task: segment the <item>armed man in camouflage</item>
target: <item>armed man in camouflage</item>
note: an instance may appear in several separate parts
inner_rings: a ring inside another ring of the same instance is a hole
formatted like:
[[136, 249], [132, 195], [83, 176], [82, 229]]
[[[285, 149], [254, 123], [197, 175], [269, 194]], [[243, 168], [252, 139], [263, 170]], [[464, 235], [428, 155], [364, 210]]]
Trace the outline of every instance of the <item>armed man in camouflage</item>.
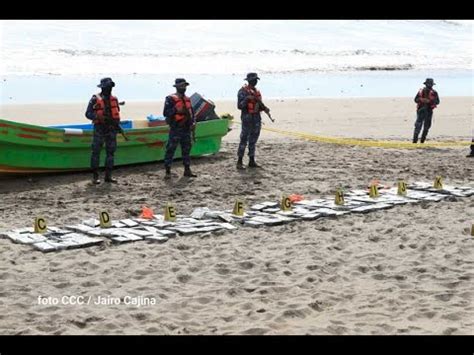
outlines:
[[120, 109], [118, 100], [115, 96], [111, 95], [112, 89], [115, 85], [111, 78], [102, 78], [98, 86], [101, 90], [100, 94], [93, 95], [89, 102], [85, 115], [89, 119], [93, 121], [94, 127], [94, 131], [92, 147], [91, 166], [93, 173], [93, 184], [100, 184], [99, 174], [100, 154], [103, 144], [105, 143], [106, 154], [105, 169], [105, 182], [112, 183], [117, 183], [117, 180], [112, 177], [112, 172], [114, 165], [114, 156], [117, 146], [117, 141], [116, 137], [118, 132], [117, 127], [120, 123]]
[[184, 168], [184, 177], [198, 177], [190, 171], [190, 153], [192, 146], [192, 141], [193, 131], [195, 128], [196, 122], [190, 99], [185, 95], [186, 89], [189, 84], [184, 78], [177, 78], [175, 81], [176, 93], [166, 97], [163, 114], [166, 118], [166, 121], [170, 127], [169, 136], [166, 148], [165, 159], [164, 161], [166, 170], [165, 179], [171, 179], [171, 167], [175, 151], [178, 145], [181, 144], [181, 149]]
[[244, 80], [248, 81], [248, 85], [243, 86], [238, 93], [238, 99], [237, 106], [241, 111], [241, 129], [240, 142], [237, 153], [238, 157], [237, 165], [237, 169], [241, 170], [245, 168], [243, 164], [243, 158], [247, 144], [248, 144], [249, 168], [259, 168], [255, 160], [256, 144], [260, 134], [262, 121], [260, 113], [263, 111], [269, 113], [270, 109], [263, 104], [261, 93], [256, 87], [257, 84], [260, 79], [256, 73], [248, 73], [246, 78]]

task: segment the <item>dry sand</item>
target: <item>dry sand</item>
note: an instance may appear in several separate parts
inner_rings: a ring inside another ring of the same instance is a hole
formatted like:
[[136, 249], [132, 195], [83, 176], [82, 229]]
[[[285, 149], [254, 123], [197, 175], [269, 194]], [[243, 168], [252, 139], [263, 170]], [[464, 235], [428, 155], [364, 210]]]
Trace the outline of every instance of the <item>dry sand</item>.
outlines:
[[[0, 334], [474, 334], [474, 239], [468, 234], [474, 215], [474, 198], [452, 198], [448, 201], [396, 207], [390, 210], [260, 229], [245, 228], [219, 235], [179, 237], [162, 244], [137, 243], [117, 246], [110, 245], [45, 254], [0, 238]], [[447, 184], [473, 186], [473, 160], [465, 158], [468, 149], [389, 150], [335, 145], [302, 141], [263, 132], [257, 150], [258, 161], [265, 166], [264, 170], [239, 172], [234, 169], [239, 126], [224, 139], [222, 152], [214, 156], [194, 159], [193, 166], [199, 177], [191, 181], [181, 179], [182, 165], [177, 161], [173, 167], [177, 179], [165, 184], [162, 163], [117, 168], [116, 175], [120, 182], [118, 186], [90, 186], [88, 173], [36, 177], [0, 178], [0, 230], [28, 226], [36, 215], [45, 215], [51, 225], [70, 224], [93, 216], [105, 208], [117, 219], [136, 215], [142, 205], [149, 205], [159, 214], [167, 200], [175, 202], [179, 213], [190, 213], [194, 207], [231, 208], [235, 197], [244, 197], [247, 203], [278, 199], [282, 192], [298, 193], [310, 198], [333, 193], [334, 186], [339, 183], [348, 188], [361, 188], [374, 178], [390, 184], [400, 177], [410, 181], [432, 181], [435, 175], [442, 175]], [[415, 111], [411, 99], [347, 100], [289, 100], [271, 103], [276, 128], [349, 137], [399, 138], [411, 136]], [[464, 139], [471, 136], [472, 98], [443, 98], [430, 137]], [[18, 120], [59, 120], [68, 111], [71, 123], [83, 121], [83, 104], [44, 107], [33, 106], [2, 108], [2, 117]], [[65, 295], [104, 297], [144, 296], [156, 299], [157, 305], [138, 307], [127, 305], [38, 305], [38, 296], [61, 297]], [[143, 107], [130, 103], [126, 115], [160, 113], [161, 105]], [[218, 111], [235, 113], [234, 103], [220, 103]]]

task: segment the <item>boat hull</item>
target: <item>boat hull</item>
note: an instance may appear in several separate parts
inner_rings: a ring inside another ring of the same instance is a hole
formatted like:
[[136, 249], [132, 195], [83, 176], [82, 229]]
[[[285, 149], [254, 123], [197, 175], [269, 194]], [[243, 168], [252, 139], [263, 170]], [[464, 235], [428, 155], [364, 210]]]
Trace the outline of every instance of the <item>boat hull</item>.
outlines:
[[[61, 128], [46, 127], [19, 123], [0, 119], [0, 173], [40, 173], [70, 171], [86, 170], [90, 169], [91, 148], [93, 135], [93, 130], [69, 130]], [[127, 142], [119, 133], [117, 137], [117, 150], [115, 154], [115, 166], [161, 161], [164, 157], [169, 131], [168, 125], [138, 129], [124, 129], [129, 140]], [[221, 141], [228, 131], [229, 123], [227, 119], [214, 120], [198, 122], [196, 129], [196, 142], [192, 145], [191, 156], [199, 156], [217, 153], [221, 146]], [[105, 150], [101, 154], [101, 166], [104, 167], [105, 157]], [[175, 154], [175, 158], [181, 158], [181, 150], [179, 146]]]

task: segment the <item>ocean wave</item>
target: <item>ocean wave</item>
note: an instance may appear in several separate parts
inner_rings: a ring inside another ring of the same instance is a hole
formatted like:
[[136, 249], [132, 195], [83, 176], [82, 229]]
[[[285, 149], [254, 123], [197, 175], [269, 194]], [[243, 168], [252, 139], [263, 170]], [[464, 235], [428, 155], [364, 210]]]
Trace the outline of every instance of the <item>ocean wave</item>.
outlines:
[[0, 74], [26, 75], [33, 73], [52, 75], [100, 75], [104, 72], [115, 74], [219, 74], [241, 73], [258, 70], [267, 73], [282, 73], [421, 70], [446, 69], [472, 69], [472, 28], [474, 21], [455, 20], [443, 21], [424, 20], [420, 21], [311, 21], [198, 21], [107, 21], [93, 21], [0, 21], [0, 32], [2, 36], [2, 48], [0, 56]]
[[301, 49], [286, 49], [274, 50], [270, 49], [252, 50], [245, 51], [241, 50], [223, 50], [201, 51], [179, 52], [162, 52], [158, 53], [150, 52], [123, 52], [111, 51], [89, 50], [61, 49], [55, 49], [51, 52], [77, 57], [81, 56], [102, 57], [154, 57], [158, 58], [162, 57], [166, 58], [175, 57], [201, 57], [224, 56], [242, 56], [271, 55], [280, 56], [284, 55], [332, 57], [365, 56], [409, 56], [414, 54], [410, 52], [394, 50], [381, 50], [373, 51], [365, 49], [330, 51], [313, 51]]
[[346, 66], [330, 68], [315, 67], [303, 68], [291, 70], [267, 70], [259, 67], [259, 72], [266, 74], [291, 74], [319, 72], [321, 73], [336, 72], [366, 71], [401, 71], [412, 70], [416, 67], [412, 64], [402, 64], [400, 65], [383, 65], [361, 66]]

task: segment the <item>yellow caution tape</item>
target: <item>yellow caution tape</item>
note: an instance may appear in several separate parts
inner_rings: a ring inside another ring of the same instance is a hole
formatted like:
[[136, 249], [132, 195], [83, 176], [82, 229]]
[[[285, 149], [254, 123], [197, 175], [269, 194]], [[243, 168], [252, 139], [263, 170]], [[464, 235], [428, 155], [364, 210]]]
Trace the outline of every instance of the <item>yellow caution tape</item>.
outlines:
[[451, 147], [456, 147], [469, 146], [473, 142], [463, 141], [428, 142], [421, 144], [416, 144], [405, 141], [385, 141], [361, 139], [349, 138], [345, 138], [327, 137], [304, 133], [299, 132], [287, 131], [279, 129], [262, 127], [263, 130], [312, 141], [344, 145], [352, 145], [370, 147], [390, 148], [409, 149], [434, 148]]

